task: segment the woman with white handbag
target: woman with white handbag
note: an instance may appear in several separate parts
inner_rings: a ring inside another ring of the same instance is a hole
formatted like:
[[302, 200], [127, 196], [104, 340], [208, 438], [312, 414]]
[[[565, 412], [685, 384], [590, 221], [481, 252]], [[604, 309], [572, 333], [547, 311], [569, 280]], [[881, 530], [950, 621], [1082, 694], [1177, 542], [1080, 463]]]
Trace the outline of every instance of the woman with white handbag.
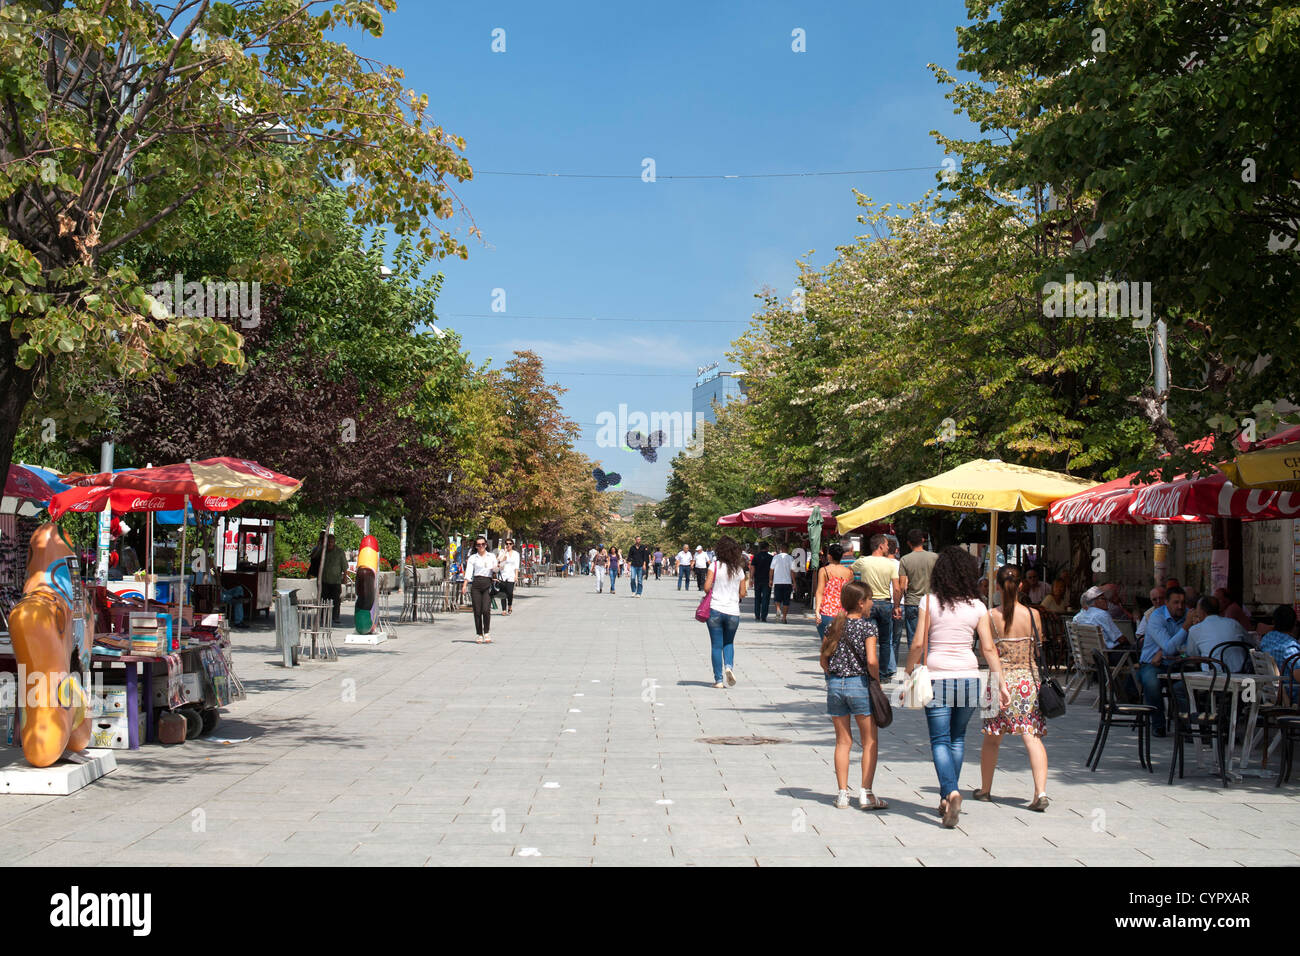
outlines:
[[[907, 662], [904, 700], [908, 707], [924, 705], [941, 797], [939, 808], [946, 829], [957, 825], [962, 799], [958, 786], [967, 726], [981, 705], [980, 666], [972, 648], [977, 635], [986, 660], [998, 666], [986, 608], [979, 595], [980, 561], [966, 551], [953, 545], [941, 553], [931, 574], [930, 593], [919, 608], [916, 631]], [[990, 675], [990, 685], [1002, 688], [1002, 707], [1008, 703], [1008, 695], [998, 670]]]

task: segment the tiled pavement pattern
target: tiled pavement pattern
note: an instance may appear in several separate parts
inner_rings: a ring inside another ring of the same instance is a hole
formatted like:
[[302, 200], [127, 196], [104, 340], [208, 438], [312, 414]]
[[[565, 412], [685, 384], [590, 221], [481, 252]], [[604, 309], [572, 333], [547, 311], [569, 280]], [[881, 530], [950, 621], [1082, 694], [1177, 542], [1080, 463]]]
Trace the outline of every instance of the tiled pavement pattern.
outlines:
[[[705, 627], [692, 619], [698, 592], [679, 593], [671, 580], [648, 581], [644, 598], [592, 593], [591, 578], [580, 577], [520, 591], [512, 618], [494, 617], [494, 645], [476, 646], [469, 614], [441, 614], [435, 625], [401, 625], [398, 639], [377, 647], [340, 647], [340, 661], [282, 669], [270, 630], [238, 634], [236, 663], [250, 697], [230, 708], [215, 735], [249, 740], [229, 745], [204, 741], [118, 753], [119, 771], [71, 797], [0, 796], [0, 860], [6, 864], [647, 865], [1243, 865], [1300, 863], [1300, 787], [1250, 779], [1225, 790], [1205, 774], [1166, 786], [1169, 741], [1155, 741], [1156, 774], [1138, 768], [1134, 735], [1115, 730], [1099, 773], [1082, 768], [1096, 719], [1080, 700], [1048, 734], [1052, 806], [1045, 815], [1024, 809], [1032, 787], [1020, 742], [1006, 741], [992, 805], [967, 799], [958, 829], [943, 830], [935, 813], [937, 788], [922, 714], [900, 710], [883, 737], [875, 792], [892, 804], [885, 813], [835, 809], [831, 732], [811, 622], [755, 624], [747, 602], [737, 640], [737, 687], [713, 689]], [[978, 784], [979, 733], [971, 723], [962, 791]], [[761, 746], [708, 745], [701, 737], [756, 735], [785, 741]]]

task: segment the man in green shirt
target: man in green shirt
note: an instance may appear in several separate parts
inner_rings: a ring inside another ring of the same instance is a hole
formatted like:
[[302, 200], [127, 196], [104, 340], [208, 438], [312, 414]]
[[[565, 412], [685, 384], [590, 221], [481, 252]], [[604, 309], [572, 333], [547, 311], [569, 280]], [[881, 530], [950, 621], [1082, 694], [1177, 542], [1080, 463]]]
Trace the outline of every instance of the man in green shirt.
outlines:
[[870, 589], [872, 602], [870, 619], [876, 623], [879, 636], [879, 679], [882, 684], [890, 682], [895, 676], [897, 637], [894, 625], [896, 616], [901, 618], [901, 608], [895, 607], [901, 597], [898, 563], [888, 557], [889, 539], [885, 534], [875, 534], [870, 538], [868, 546], [869, 556], [860, 558], [853, 563], [852, 569], [856, 577]]
[[903, 617], [904, 632], [909, 650], [917, 625], [920, 603], [929, 593], [930, 576], [938, 558], [937, 553], [926, 550], [927, 533], [921, 529], [912, 529], [908, 534], [910, 552], [901, 559], [899, 579], [904, 598]]
[[347, 569], [347, 560], [346, 553], [335, 545], [335, 536], [329, 534], [326, 544], [326, 549], [323, 556], [321, 570], [322, 600], [332, 600], [333, 608], [333, 626], [339, 626], [341, 622], [341, 600], [343, 576]]

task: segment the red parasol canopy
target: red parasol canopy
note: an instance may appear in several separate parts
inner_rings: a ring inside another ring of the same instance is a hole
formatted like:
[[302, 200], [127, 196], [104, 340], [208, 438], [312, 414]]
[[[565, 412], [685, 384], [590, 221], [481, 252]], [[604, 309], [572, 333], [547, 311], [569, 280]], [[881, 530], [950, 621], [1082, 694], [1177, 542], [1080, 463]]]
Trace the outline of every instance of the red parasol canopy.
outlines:
[[1185, 478], [1144, 487], [1135, 496], [1130, 511], [1141, 522], [1201, 522], [1220, 517], [1228, 517], [1246, 520], [1273, 520], [1300, 517], [1300, 493], [1242, 489], [1235, 486], [1222, 473], [1198, 478]]
[[1064, 524], [1141, 524], [1129, 511], [1136, 494], [1143, 486], [1131, 484], [1137, 472], [1094, 487], [1078, 494], [1057, 500], [1049, 506], [1047, 519], [1049, 523]]
[[300, 481], [275, 472], [249, 460], [230, 458], [213, 458], [204, 460], [163, 466], [89, 475], [74, 474], [63, 478], [70, 484], [82, 486], [109, 486], [115, 489], [143, 492], [149, 495], [186, 495], [196, 498], [204, 496], [232, 498], [242, 500], [284, 501], [293, 495], [301, 485]]
[[717, 526], [727, 527], [736, 526], [745, 526], [747, 523], [742, 512], [732, 514], [723, 516], [716, 521]]
[[57, 519], [67, 512], [82, 513], [103, 511], [107, 505], [115, 513], [178, 511], [187, 504], [197, 511], [227, 511], [239, 504], [241, 499], [215, 496], [192, 496], [180, 494], [151, 494], [99, 485], [95, 486], [77, 486], [53, 495], [48, 505], [51, 518]]
[[18, 464], [10, 464], [8, 471], [3, 492], [4, 496], [16, 497], [33, 501], [47, 501], [54, 496], [54, 490], [36, 473]]
[[718, 524], [741, 525], [755, 527], [790, 528], [806, 528], [814, 506], [819, 506], [824, 517], [834, 514], [838, 509], [829, 492], [825, 491], [817, 497], [797, 496], [774, 500], [719, 519]]

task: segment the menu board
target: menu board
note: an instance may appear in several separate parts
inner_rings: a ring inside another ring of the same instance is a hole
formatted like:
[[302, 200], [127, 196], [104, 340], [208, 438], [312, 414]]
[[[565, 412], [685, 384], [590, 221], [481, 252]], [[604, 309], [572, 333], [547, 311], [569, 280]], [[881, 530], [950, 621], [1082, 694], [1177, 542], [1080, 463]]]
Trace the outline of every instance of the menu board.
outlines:
[[1291, 602], [1291, 593], [1293, 570], [1288, 566], [1294, 549], [1294, 538], [1293, 521], [1260, 521], [1249, 524], [1253, 539], [1251, 554], [1253, 566], [1251, 578], [1254, 591], [1250, 597], [1254, 604], [1273, 605]]

